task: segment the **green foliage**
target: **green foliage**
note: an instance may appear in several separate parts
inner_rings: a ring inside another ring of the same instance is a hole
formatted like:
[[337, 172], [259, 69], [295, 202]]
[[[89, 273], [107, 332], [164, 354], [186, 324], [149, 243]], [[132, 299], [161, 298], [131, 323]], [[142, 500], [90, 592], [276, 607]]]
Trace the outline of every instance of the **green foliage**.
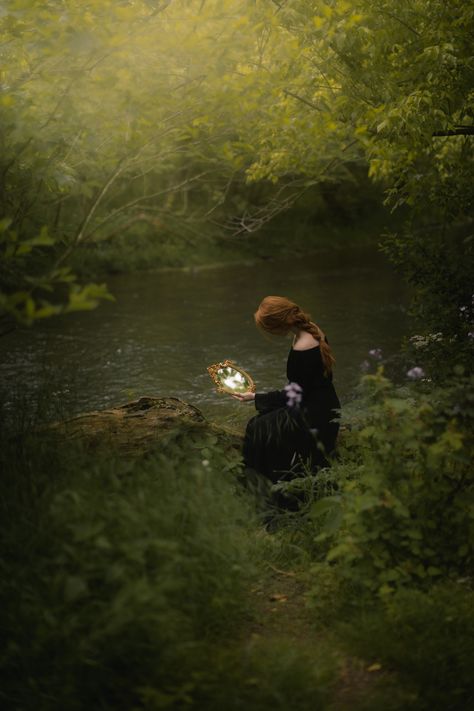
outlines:
[[[315, 540], [331, 544], [325, 560], [336, 563], [340, 573], [362, 588], [388, 595], [397, 587], [412, 584], [425, 588], [438, 578], [465, 574], [471, 569], [473, 558], [473, 483], [471, 466], [474, 407], [473, 380], [459, 375], [453, 385], [440, 391], [413, 394], [411, 398], [398, 396], [392, 384], [379, 373], [363, 378], [369, 399], [364, 425], [357, 433], [350, 463], [342, 464], [340, 488], [335, 497], [324, 498], [313, 504], [312, 515], [322, 527]], [[338, 477], [338, 465], [334, 465], [334, 477]]]
[[[474, 262], [472, 248], [474, 97], [472, 89], [472, 27], [474, 16], [471, 4], [440, 0], [421, 0], [409, 3], [387, 1], [374, 3], [369, 0], [290, 0], [276, 9], [273, 3], [263, 4], [262, 21], [268, 34], [261, 63], [252, 71], [267, 90], [262, 92], [258, 124], [250, 123], [247, 141], [254, 146], [254, 160], [247, 172], [249, 179], [279, 181], [288, 176], [305, 176], [308, 182], [339, 181], [358, 174], [355, 168], [368, 166], [368, 175], [386, 189], [386, 203], [393, 209], [403, 207], [408, 218], [406, 229], [386, 240], [385, 249], [415, 287], [414, 311], [427, 332], [455, 332], [459, 325], [457, 310], [470, 298]], [[465, 336], [455, 347], [467, 348]]]
[[398, 266], [413, 289], [411, 312], [416, 317], [415, 324], [417, 332], [406, 344], [406, 352], [418, 365], [422, 365], [433, 380], [443, 381], [455, 365], [462, 365], [468, 370], [472, 368], [474, 352], [474, 310], [472, 280], [474, 257], [474, 241], [469, 229], [455, 231], [437, 230], [429, 226], [406, 228], [402, 235], [389, 235], [384, 244], [384, 249], [394, 263]]
[[46, 7], [8, 0], [0, 18], [0, 31], [4, 44], [4, 66], [0, 112], [3, 129], [0, 167], [3, 177], [0, 204], [4, 213], [14, 216], [14, 228], [29, 233], [48, 223], [51, 234], [60, 237], [67, 254], [84, 244], [108, 239], [144, 227], [159, 240], [170, 233], [196, 242], [204, 224], [218, 220], [223, 203], [236, 204], [245, 163], [231, 143], [236, 129], [231, 117], [236, 94], [222, 102], [222, 74], [233, 69], [243, 53], [252, 56], [255, 36], [234, 2], [177, 2], [152, 5], [148, 2], [94, 2], [48, 3]]
[[[26, 709], [81, 708], [98, 705], [105, 709], [230, 709], [347, 708], [370, 711], [383, 707], [395, 711], [451, 708], [461, 711], [472, 693], [472, 592], [469, 588], [472, 492], [468, 456], [472, 443], [473, 396], [466, 377], [442, 391], [428, 391], [424, 382], [411, 391], [398, 392], [380, 373], [365, 378], [366, 413], [344, 437], [344, 446], [330, 469], [288, 483], [282, 488], [305, 499], [301, 512], [292, 512], [273, 535], [260, 529], [253, 500], [241, 486], [243, 474], [239, 453], [199, 427], [190, 424], [160, 440], [160, 450], [136, 461], [120, 459], [109, 452], [91, 454], [48, 438], [46, 432], [5, 438], [1, 449], [2, 493], [0, 500], [2, 638], [7, 640], [0, 657], [1, 699], [4, 706]], [[310, 583], [308, 603], [318, 627], [296, 641], [284, 628], [293, 618], [283, 617], [281, 634], [249, 634], [263, 622], [252, 602], [253, 587], [269, 564], [305, 566], [312, 560], [303, 577]], [[341, 690], [341, 675], [348, 664], [363, 669], [362, 692], [355, 683], [346, 699]]]
[[[354, 194], [372, 201], [377, 192], [367, 186], [368, 180], [379, 182], [392, 209], [402, 207], [414, 218], [407, 231], [387, 241], [387, 249], [420, 291], [421, 317], [430, 331], [456, 327], [454, 313], [468, 296], [473, 177], [472, 7], [467, 3], [439, 0], [373, 3], [368, 0], [290, 0], [284, 3], [225, 0], [179, 0], [158, 4], [145, 1], [48, 3], [44, 5], [7, 0], [0, 19], [4, 63], [0, 112], [2, 126], [0, 211], [13, 218], [13, 229], [30, 241], [46, 224], [65, 264], [74, 251], [93, 245], [89, 253], [102, 258], [109, 240], [139, 237], [146, 235], [164, 263], [178, 263], [205, 235], [249, 236], [294, 204], [297, 198], [319, 201], [344, 186], [348, 195], [342, 205], [332, 201], [332, 212], [354, 214]], [[147, 262], [146, 250], [131, 261], [140, 267]]]
[[262, 564], [286, 554], [284, 541], [274, 540], [258, 527], [253, 502], [238, 482], [242, 468], [239, 454], [190, 424], [160, 440], [160, 451], [139, 460], [122, 460], [110, 452], [92, 454], [48, 439], [46, 431], [8, 438], [2, 449], [1, 541], [2, 545], [0, 599], [2, 608], [1, 705], [26, 709], [81, 709], [98, 706], [105, 709], [179, 709], [184, 707], [219, 711], [223, 708], [287, 709], [295, 702], [300, 709], [324, 708], [331, 695], [338, 666], [337, 653], [321, 644], [294, 648], [284, 634], [277, 640], [249, 634], [261, 620], [252, 609], [249, 590], [262, 575]]
[[463, 580], [457, 583], [439, 583], [428, 592], [410, 589], [400, 590], [383, 605], [371, 610], [359, 610], [357, 616], [339, 627], [339, 632], [347, 649], [379, 665], [382, 674], [396, 671], [396, 681], [381, 678], [376, 703], [361, 706], [367, 709], [390, 708], [418, 711], [463, 711], [469, 707], [474, 691], [471, 660], [474, 654], [474, 593]]
[[50, 317], [62, 313], [95, 308], [101, 299], [113, 299], [105, 285], [90, 284], [79, 286], [74, 275], [68, 267], [60, 266], [58, 262], [52, 266], [47, 254], [57, 246], [56, 240], [49, 235], [47, 228], [43, 227], [38, 235], [28, 238], [21, 238], [16, 231], [9, 229], [12, 220], [5, 219], [0, 222], [0, 321], [9, 324], [13, 321], [29, 326], [36, 320]]
[[465, 215], [472, 204], [472, 194], [467, 188], [472, 179], [473, 161], [468, 137], [459, 136], [435, 137], [436, 132], [465, 127], [466, 136], [473, 125], [472, 62], [472, 38], [469, 31], [474, 15], [471, 6], [433, 0], [408, 4], [387, 2], [315, 0], [309, 3], [301, 0], [290, 0], [271, 18], [266, 19], [271, 37], [262, 69], [270, 75], [274, 90], [272, 104], [264, 105], [260, 111], [273, 111], [272, 130], [267, 121], [262, 121], [257, 135], [259, 158], [251, 170], [254, 177], [281, 175], [285, 172], [302, 173], [314, 177], [330, 167], [331, 172], [363, 157], [368, 161], [370, 176], [387, 184], [392, 205], [427, 203], [435, 210], [449, 209], [453, 215]]
[[[196, 692], [185, 697], [189, 706], [204, 711], [220, 711], [224, 708], [234, 711], [244, 708], [256, 711], [275, 709], [282, 711], [293, 708], [303, 711], [329, 708], [337, 670], [338, 657], [336, 651], [320, 643], [302, 648], [282, 636], [273, 639], [255, 638], [241, 647], [218, 651], [220, 655], [209, 656], [205, 671], [193, 675]], [[166, 707], [161, 694], [145, 689], [142, 696], [145, 708], [152, 711]]]
[[[145, 687], [171, 700], [193, 695], [201, 674], [206, 677], [206, 658], [213, 643], [234, 628], [245, 611], [247, 587], [254, 574], [253, 548], [248, 525], [253, 519], [251, 506], [234, 482], [240, 462], [216, 448], [211, 438], [196, 437], [188, 432], [169, 440], [163, 453], [135, 463], [114, 458], [92, 459], [69, 447], [66, 451], [35, 437], [28, 446], [9, 446], [2, 451], [5, 474], [2, 486], [2, 581], [1, 588], [4, 648], [2, 659], [2, 703], [23, 708], [82, 708], [98, 704], [105, 708], [130, 708], [143, 695]], [[182, 456], [184, 440], [188, 451]]]

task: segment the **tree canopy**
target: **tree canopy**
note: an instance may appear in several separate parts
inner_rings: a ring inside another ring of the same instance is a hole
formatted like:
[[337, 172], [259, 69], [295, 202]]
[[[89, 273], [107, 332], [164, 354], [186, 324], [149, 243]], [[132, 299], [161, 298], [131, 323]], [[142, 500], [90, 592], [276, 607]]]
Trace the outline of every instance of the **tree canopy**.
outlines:
[[[444, 236], [456, 229], [466, 240], [472, 220], [474, 80], [473, 31], [474, 7], [452, 0], [418, 0], [372, 3], [367, 0], [183, 0], [157, 1], [6, 0], [1, 11], [2, 94], [0, 100], [3, 237], [4, 267], [0, 309], [26, 322], [70, 308], [89, 307], [106, 294], [105, 287], [90, 286], [88, 293], [78, 286], [67, 265], [70, 254], [81, 245], [113, 238], [142, 226], [155, 234], [183, 234], [198, 240], [204, 224], [236, 233], [252, 233], [316, 183], [350, 180], [361, 170], [383, 185], [391, 208], [405, 207], [412, 219], [407, 233], [388, 242], [393, 257], [413, 273], [423, 251], [429, 251], [434, 269], [449, 247]], [[250, 185], [265, 185], [263, 202], [249, 200]], [[465, 286], [459, 284], [452, 303], [466, 298]], [[45, 287], [59, 292], [60, 301], [46, 298]]]

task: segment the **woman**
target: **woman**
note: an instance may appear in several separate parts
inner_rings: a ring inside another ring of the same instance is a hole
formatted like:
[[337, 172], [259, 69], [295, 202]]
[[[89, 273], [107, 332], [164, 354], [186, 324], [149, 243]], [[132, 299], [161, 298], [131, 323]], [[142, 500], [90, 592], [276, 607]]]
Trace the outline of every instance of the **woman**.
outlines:
[[257, 326], [268, 333], [278, 335], [294, 334], [292, 347], [287, 359], [287, 375], [289, 382], [285, 389], [264, 393], [254, 393], [234, 394], [235, 398], [243, 402], [254, 401], [258, 414], [247, 423], [243, 452], [245, 464], [268, 477], [274, 482], [300, 472], [304, 463], [314, 469], [328, 464], [326, 458], [334, 449], [339, 426], [337, 420], [340, 404], [332, 380], [332, 371], [335, 360], [324, 333], [297, 304], [284, 297], [270, 296], [264, 298], [254, 316]]

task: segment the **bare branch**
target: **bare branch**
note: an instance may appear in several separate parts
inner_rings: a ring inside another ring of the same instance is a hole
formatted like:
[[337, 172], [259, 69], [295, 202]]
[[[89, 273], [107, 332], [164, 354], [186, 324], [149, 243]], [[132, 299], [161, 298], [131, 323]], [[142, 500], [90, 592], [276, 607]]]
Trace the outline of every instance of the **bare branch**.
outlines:
[[421, 37], [421, 34], [410, 25], [400, 18], [392, 13], [388, 11], [380, 10], [380, 14], [386, 15], [392, 19], [393, 19], [401, 24], [418, 37]]
[[460, 126], [456, 128], [448, 130], [442, 130], [431, 133], [433, 137], [450, 136], [465, 136], [474, 135], [474, 126]]
[[[237, 237], [243, 234], [250, 234], [257, 231], [271, 220], [277, 215], [293, 206], [296, 201], [305, 194], [311, 186], [306, 183], [301, 187], [301, 183], [302, 179], [300, 178], [285, 184], [279, 189], [274, 197], [265, 205], [258, 209], [252, 214], [243, 213], [245, 214], [230, 219], [227, 224], [219, 225], [225, 229], [233, 229], [232, 237]], [[312, 185], [317, 181], [321, 181], [336, 165], [344, 163], [344, 158], [338, 155], [329, 161], [320, 171], [318, 177], [311, 181]], [[341, 153], [345, 153], [358, 143], [358, 139], [354, 139], [341, 149]], [[300, 187], [301, 189], [280, 200], [279, 198], [287, 189]]]
[[308, 106], [313, 109], [319, 111], [322, 109], [310, 101], [300, 96], [289, 90], [285, 89], [283, 91], [284, 94], [292, 97], [300, 101]]
[[156, 198], [169, 193], [174, 192], [196, 181], [202, 177], [210, 173], [212, 171], [205, 171], [195, 176], [170, 187], [135, 199], [114, 210], [94, 227], [82, 240], [83, 242], [87, 239], [105, 224], [107, 223], [117, 215], [122, 213], [125, 211], [143, 203], [148, 200]]

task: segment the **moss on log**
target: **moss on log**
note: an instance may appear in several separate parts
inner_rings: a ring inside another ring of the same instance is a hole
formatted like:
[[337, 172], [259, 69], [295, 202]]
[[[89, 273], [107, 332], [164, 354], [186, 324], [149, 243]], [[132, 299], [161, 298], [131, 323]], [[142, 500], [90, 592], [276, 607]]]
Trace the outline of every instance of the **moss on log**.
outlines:
[[198, 408], [175, 397], [155, 397], [143, 396], [138, 399], [116, 407], [84, 413], [48, 426], [48, 432], [58, 436], [63, 440], [79, 443], [88, 450], [108, 448], [127, 456], [137, 456], [159, 448], [174, 431], [191, 430], [197, 435], [214, 434], [225, 448], [240, 449], [242, 444], [242, 434], [235, 430], [217, 425], [207, 420]]

